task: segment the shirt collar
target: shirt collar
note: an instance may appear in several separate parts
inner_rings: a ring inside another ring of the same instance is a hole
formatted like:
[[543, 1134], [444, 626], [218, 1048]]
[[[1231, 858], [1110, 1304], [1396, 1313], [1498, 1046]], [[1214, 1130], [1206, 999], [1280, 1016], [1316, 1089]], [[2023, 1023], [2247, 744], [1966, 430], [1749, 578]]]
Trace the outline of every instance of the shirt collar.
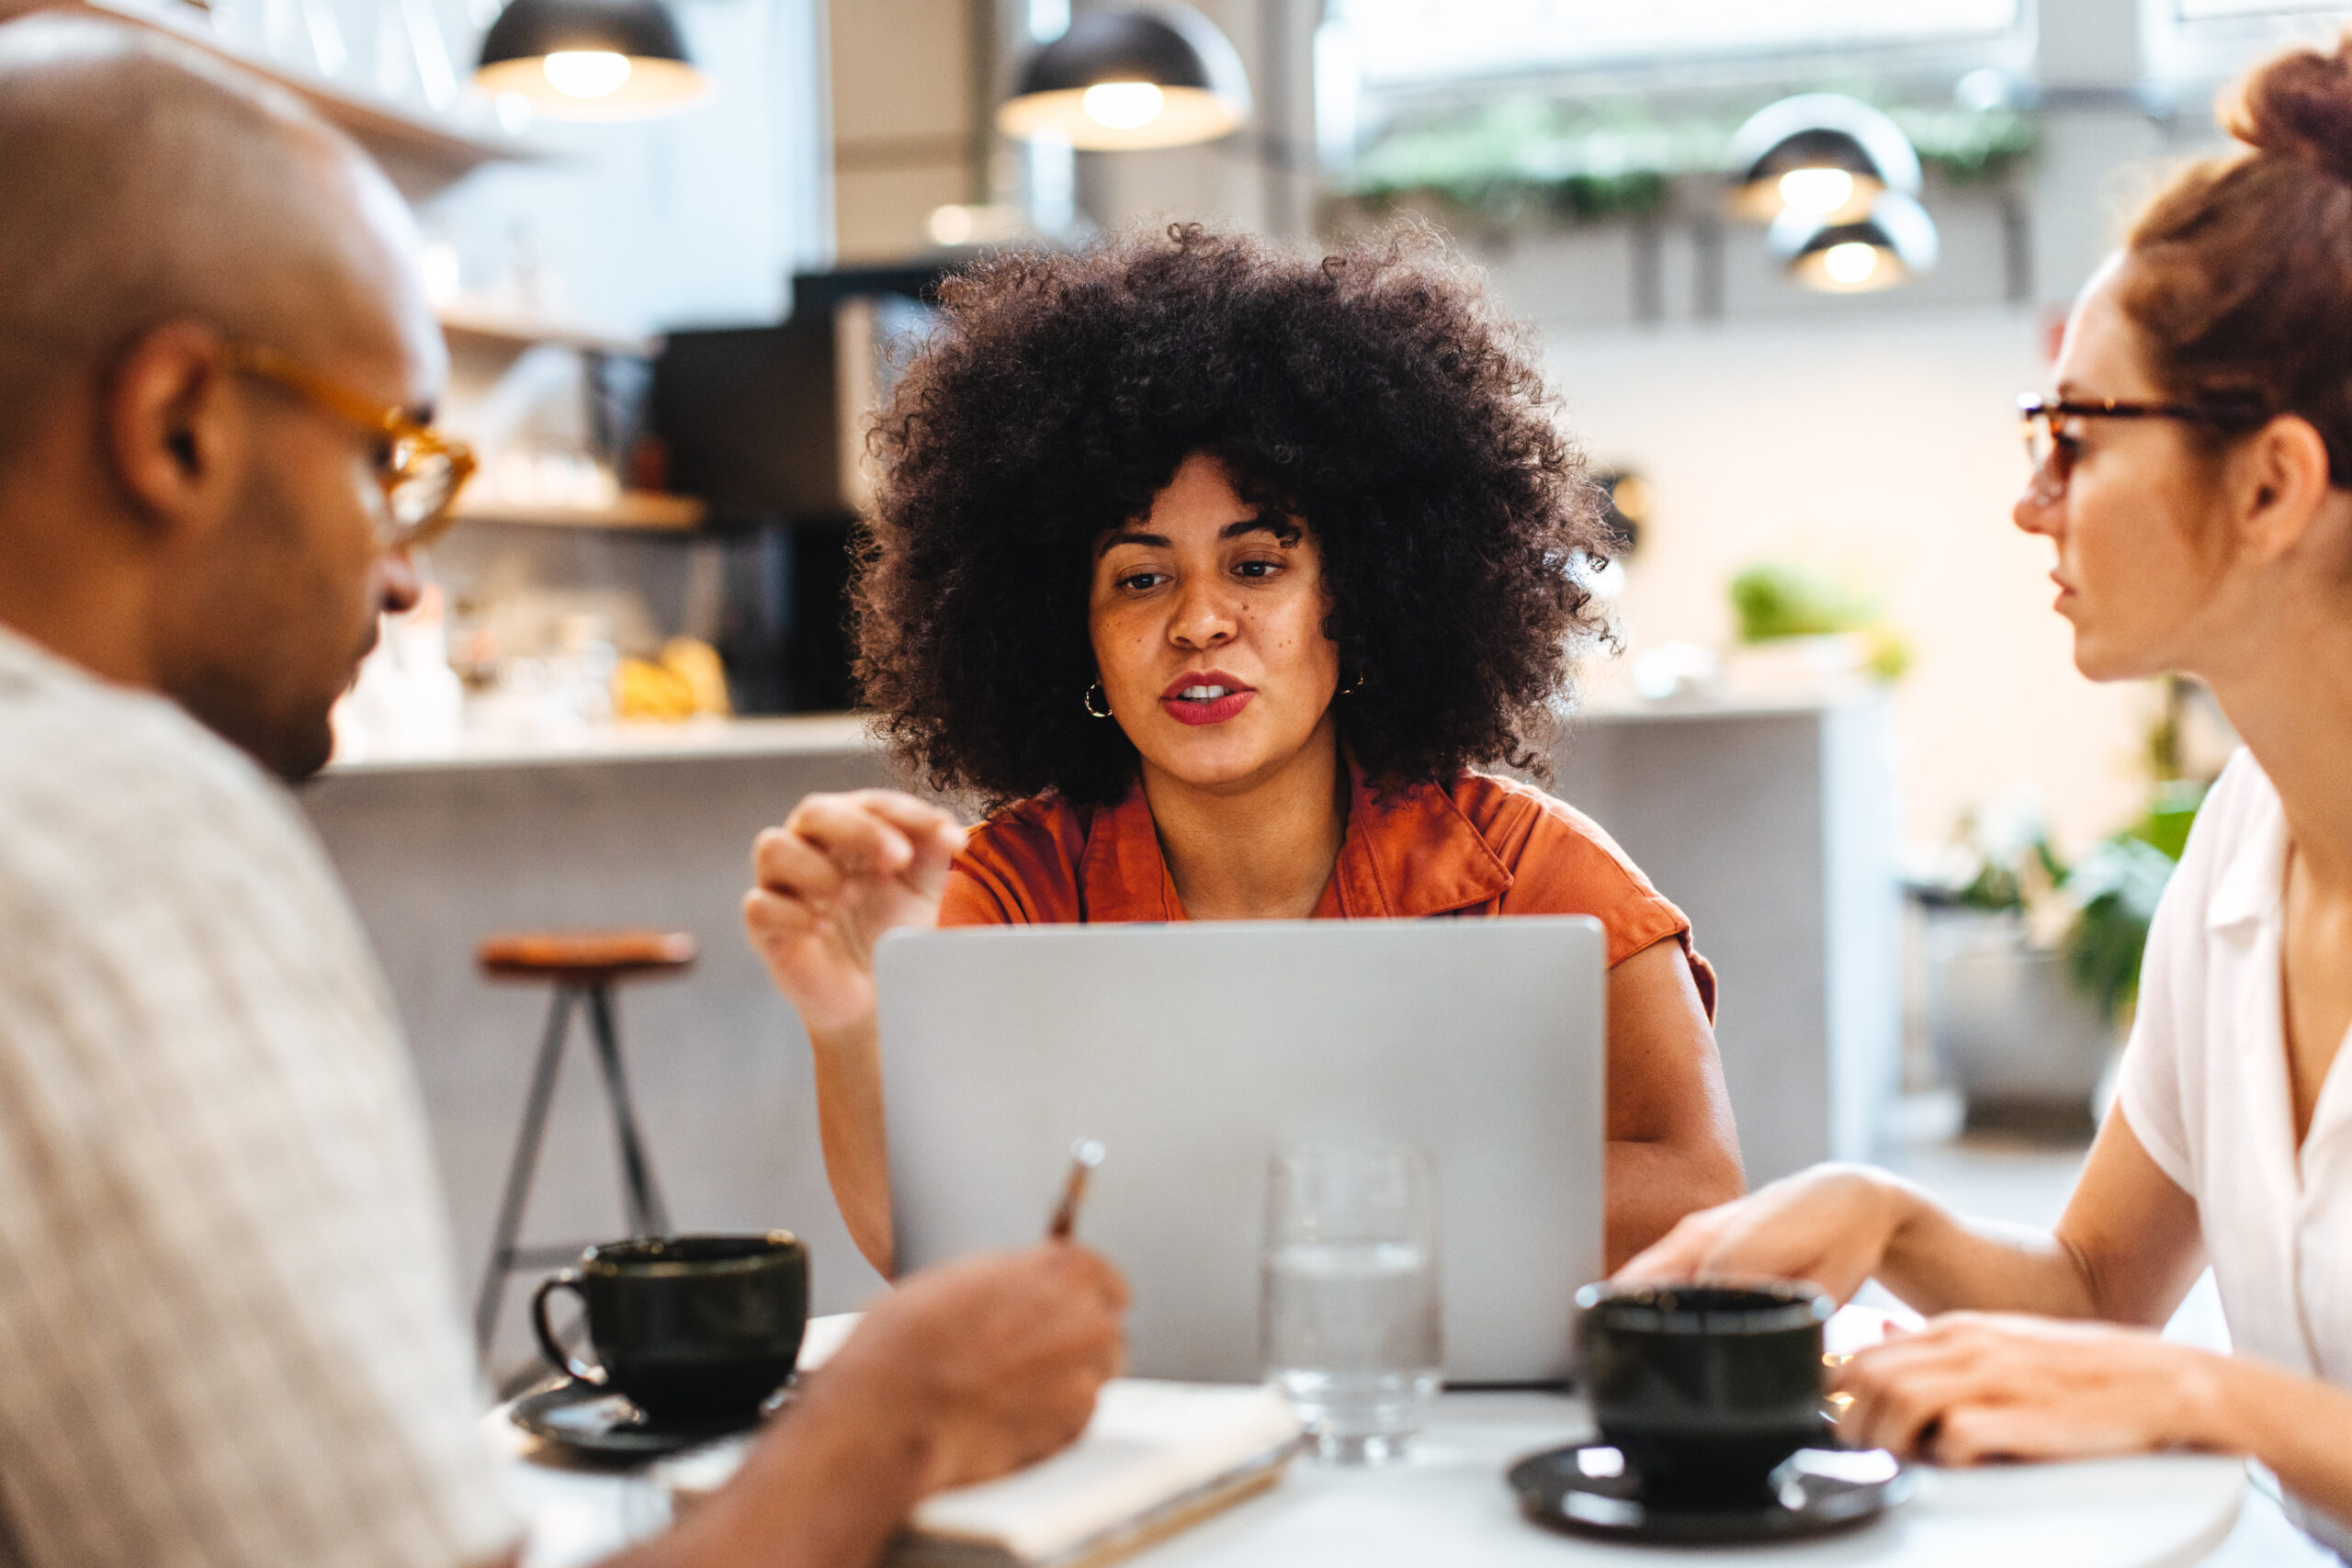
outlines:
[[14, 698], [51, 698], [67, 692], [78, 698], [96, 694], [169, 705], [185, 714], [173, 700], [159, 693], [112, 682], [5, 623], [0, 623], [0, 693]]
[[1115, 806], [1097, 808], [1089, 826], [1080, 864], [1081, 919], [1087, 921], [1162, 921], [1186, 919], [1166, 866], [1138, 775], [1125, 798]]
[[45, 648], [17, 631], [4, 622], [0, 622], [0, 679], [14, 682], [30, 682], [78, 671], [79, 667], [71, 665]]
[[2206, 926], [2214, 931], [2266, 920], [2278, 914], [2282, 901], [2288, 842], [2288, 823], [2274, 793], [2267, 789], [2258, 793], [2258, 805], [2241, 847], [2222, 867], [2206, 908]]
[[[1333, 874], [1315, 913], [1319, 918], [1422, 918], [1489, 902], [1511, 887], [1513, 877], [1446, 790], [1419, 784], [1377, 797], [1351, 757], [1349, 825]], [[1095, 811], [1080, 866], [1085, 920], [1181, 920], [1187, 918], [1168, 871], [1139, 777], [1121, 803]]]

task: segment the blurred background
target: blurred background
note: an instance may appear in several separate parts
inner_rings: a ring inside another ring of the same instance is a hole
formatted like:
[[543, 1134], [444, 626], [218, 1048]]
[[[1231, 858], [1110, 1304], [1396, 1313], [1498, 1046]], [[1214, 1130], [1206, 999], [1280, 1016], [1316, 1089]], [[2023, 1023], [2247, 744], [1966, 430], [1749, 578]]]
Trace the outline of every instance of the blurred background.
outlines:
[[[1100, 231], [1195, 219], [1316, 248], [1413, 212], [1445, 231], [1534, 335], [1571, 431], [1611, 493], [1623, 549], [1581, 568], [1615, 609], [1621, 648], [1595, 649], [1556, 776], [1690, 911], [1725, 978], [1722, 1040], [1754, 1179], [1835, 1153], [1906, 1160], [1963, 1202], [2045, 1221], [2064, 1196], [2128, 1015], [2145, 920], [2231, 734], [2192, 683], [2089, 684], [2050, 604], [2049, 549], [2007, 521], [2026, 474], [2014, 400], [2044, 386], [2068, 301], [2169, 167], [2220, 148], [2214, 94], [2249, 62], [2295, 41], [2332, 39], [2352, 10], [2260, 0], [1208, 0], [1193, 8], [1039, 0], [113, 0], [93, 1], [269, 73], [374, 149], [414, 205], [456, 368], [444, 418], [485, 460], [430, 563], [427, 603], [390, 632], [339, 714], [339, 761], [305, 798], [377, 938], [418, 1045], [462, 1246], [487, 1237], [541, 999], [474, 976], [469, 942], [494, 924], [675, 923], [704, 939], [698, 976], [628, 1002], [644, 1116], [676, 1211], [700, 1224], [795, 1223], [818, 1247], [820, 1305], [847, 1304], [870, 1285], [825, 1201], [797, 1030], [733, 931], [744, 845], [804, 790], [888, 777], [853, 716], [841, 599], [852, 527], [871, 493], [862, 423], [922, 334], [936, 279], [995, 245], [1076, 245]], [[592, 1085], [564, 1083], [533, 1215], [542, 1232], [611, 1228], [608, 1136]]]
[[[1729, 584], [1754, 565], [1798, 572], [1902, 644], [1894, 700], [1906, 843], [1942, 845], [1964, 816], [2030, 785], [2061, 853], [2078, 854], [2143, 808], [2162, 691], [2093, 687], [2070, 672], [2065, 626], [2047, 611], [2044, 547], [2006, 525], [2021, 474], [2012, 399], [2041, 383], [2064, 306], [2145, 188], [2174, 161], [2214, 147], [2214, 89], [2248, 61], [2291, 39], [2330, 37], [2344, 13], [2275, 0], [1205, 0], [1196, 8], [1243, 75], [1247, 117], [1228, 134], [1189, 147], [1093, 152], [998, 129], [1025, 64], [1072, 26], [1068, 0], [673, 0], [666, 10], [705, 96], [660, 118], [565, 119], [475, 73], [498, 0], [121, 0], [345, 102], [414, 197], [464, 371], [450, 416], [492, 450], [469, 509], [488, 519], [560, 509], [650, 525], [673, 517], [612, 507], [616, 491], [713, 489], [709, 472], [666, 472], [643, 432], [658, 334], [773, 324], [832, 310], [843, 268], [924, 273], [981, 243], [1079, 241], [1094, 230], [1191, 217], [1315, 245], [1406, 210], [1429, 215], [1488, 270], [1496, 293], [1538, 332], [1570, 428], [1602, 469], [1638, 477], [1639, 534], [1617, 586], [1628, 655], [1594, 687], [1629, 686], [1643, 653], [1673, 644], [1726, 653], [1743, 630]], [[1917, 157], [1916, 197], [1936, 241], [1933, 266], [1867, 293], [1809, 288], [1771, 248], [1755, 205], [1732, 202], [1736, 131], [1757, 111], [1795, 95], [1826, 92], [1882, 110]], [[582, 590], [646, 577], [608, 636], [715, 632], [745, 573], [701, 563], [766, 521], [828, 523], [814, 474], [796, 484], [741, 485], [679, 537], [540, 541], [533, 569]], [[733, 668], [745, 708], [837, 706], [837, 676]], [[453, 539], [443, 576], [455, 597], [502, 592], [503, 531]], [[921, 330], [913, 299], [885, 293], [873, 336]]]

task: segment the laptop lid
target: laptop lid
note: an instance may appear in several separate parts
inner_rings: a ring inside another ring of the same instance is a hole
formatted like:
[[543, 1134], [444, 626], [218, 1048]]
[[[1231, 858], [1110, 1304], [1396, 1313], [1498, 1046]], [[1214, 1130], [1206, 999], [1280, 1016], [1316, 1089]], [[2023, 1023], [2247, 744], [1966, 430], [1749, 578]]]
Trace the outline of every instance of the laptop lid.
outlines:
[[1515, 919], [1011, 926], [891, 933], [876, 953], [898, 1261], [909, 1269], [978, 1250], [1028, 1245], [1042, 1235], [1076, 1137], [1100, 1138], [1109, 1156], [1091, 1185], [1078, 1235], [1118, 1264], [1131, 1283], [1130, 1369], [1136, 1375], [1222, 1382], [1259, 1378], [1259, 1258], [1270, 1156], [1282, 1145], [1319, 1137], [1375, 1137], [1415, 1143], [1433, 1158], [1439, 1194], [1445, 1377], [1453, 1383], [1556, 1380], [1569, 1371], [1573, 1291], [1602, 1272], [1605, 962], [1601, 925], [1584, 916]]

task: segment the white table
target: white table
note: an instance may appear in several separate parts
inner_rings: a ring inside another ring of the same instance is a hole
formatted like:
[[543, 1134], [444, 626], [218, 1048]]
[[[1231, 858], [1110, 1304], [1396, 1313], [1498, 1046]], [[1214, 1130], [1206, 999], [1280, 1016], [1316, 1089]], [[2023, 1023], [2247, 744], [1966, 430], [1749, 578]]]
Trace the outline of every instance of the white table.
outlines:
[[[1274, 1490], [1129, 1560], [1140, 1568], [1542, 1568], [1607, 1562], [1662, 1567], [1728, 1559], [1733, 1552], [1622, 1546], [1564, 1536], [1526, 1523], [1501, 1476], [1512, 1459], [1584, 1437], [1590, 1429], [1580, 1401], [1550, 1393], [1447, 1393], [1410, 1461], [1386, 1470], [1341, 1470], [1301, 1460]], [[1779, 1547], [1736, 1549], [1739, 1561], [1913, 1568], [2170, 1568], [2200, 1561], [2231, 1531], [2245, 1489], [2243, 1465], [2229, 1458], [2181, 1455], [2074, 1464], [1922, 1472], [1913, 1498], [1880, 1520], [1841, 1536]], [[525, 1568], [571, 1568], [661, 1528], [668, 1509], [645, 1480], [553, 1469], [530, 1462], [517, 1442], [509, 1479], [536, 1528]]]

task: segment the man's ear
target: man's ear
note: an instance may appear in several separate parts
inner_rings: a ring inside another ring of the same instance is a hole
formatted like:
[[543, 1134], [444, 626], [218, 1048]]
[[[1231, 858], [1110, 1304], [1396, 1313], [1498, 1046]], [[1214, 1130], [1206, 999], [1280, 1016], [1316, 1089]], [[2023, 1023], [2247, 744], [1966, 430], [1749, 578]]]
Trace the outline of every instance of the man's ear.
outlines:
[[2318, 518], [2331, 491], [2329, 456], [2324, 439], [2310, 422], [2296, 414], [2276, 417], [2248, 439], [2233, 468], [2235, 520], [2240, 545], [2260, 560], [2273, 560], [2289, 554], [2300, 544]]
[[101, 392], [101, 421], [106, 457], [116, 481], [135, 511], [152, 525], [175, 531], [208, 528], [226, 509], [251, 432], [247, 413], [237, 394], [225, 341], [218, 331], [201, 322], [175, 321], [143, 333], [117, 363]]

